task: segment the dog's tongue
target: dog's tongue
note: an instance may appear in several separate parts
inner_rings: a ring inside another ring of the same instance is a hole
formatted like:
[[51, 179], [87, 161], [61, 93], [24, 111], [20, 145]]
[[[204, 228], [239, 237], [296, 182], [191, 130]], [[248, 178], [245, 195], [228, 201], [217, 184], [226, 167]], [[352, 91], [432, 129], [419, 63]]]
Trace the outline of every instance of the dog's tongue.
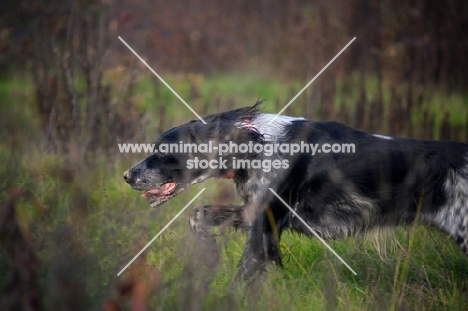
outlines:
[[175, 183], [173, 182], [169, 182], [162, 185], [158, 188], [152, 189], [147, 191], [140, 196], [144, 197], [147, 201], [151, 196], [164, 196], [170, 194], [170, 192], [174, 189], [175, 185]]

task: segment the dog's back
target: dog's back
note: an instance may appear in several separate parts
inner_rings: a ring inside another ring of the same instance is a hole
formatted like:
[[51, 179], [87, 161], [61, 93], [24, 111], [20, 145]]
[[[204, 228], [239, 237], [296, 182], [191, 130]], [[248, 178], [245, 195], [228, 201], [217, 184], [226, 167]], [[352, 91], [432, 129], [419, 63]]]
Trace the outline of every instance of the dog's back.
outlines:
[[[298, 143], [302, 141], [321, 145], [346, 144], [353, 144], [355, 151], [348, 153], [334, 153], [298, 154], [290, 158], [291, 168], [278, 187], [280, 196], [289, 197], [290, 201], [315, 229], [325, 237], [336, 238], [365, 231], [378, 226], [392, 226], [412, 222], [417, 217], [425, 223], [433, 224], [450, 234], [462, 247], [466, 253], [468, 212], [468, 145], [456, 142], [429, 141], [378, 136], [361, 132], [335, 122], [295, 122], [289, 126], [284, 139], [289, 143]], [[307, 230], [299, 221], [293, 220], [291, 227], [306, 232]], [[274, 205], [282, 209], [282, 202], [276, 201]]]

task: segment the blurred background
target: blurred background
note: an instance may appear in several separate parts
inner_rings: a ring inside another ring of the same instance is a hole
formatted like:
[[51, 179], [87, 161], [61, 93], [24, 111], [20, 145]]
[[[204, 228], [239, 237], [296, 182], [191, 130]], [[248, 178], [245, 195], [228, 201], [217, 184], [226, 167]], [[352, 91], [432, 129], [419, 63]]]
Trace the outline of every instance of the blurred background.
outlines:
[[430, 229], [415, 227], [397, 230], [389, 239], [379, 239], [376, 248], [361, 238], [330, 243], [359, 274], [355, 277], [315, 241], [288, 234], [282, 244], [287, 270], [272, 268], [256, 302], [246, 300], [242, 291], [228, 290], [245, 240], [241, 233], [219, 231], [220, 262], [215, 272], [205, 267], [187, 224], [188, 211], [175, 223], [119, 278], [116, 274], [203, 186], [209, 189], [196, 204], [208, 204], [218, 201], [235, 203], [237, 199], [232, 184], [210, 180], [164, 205], [160, 210], [150, 210], [142, 198], [123, 183], [122, 172], [147, 155], [141, 154], [120, 154], [117, 143], [149, 143], [171, 127], [196, 118], [121, 42], [119, 35], [202, 116], [254, 104], [257, 99], [265, 99], [262, 109], [275, 114], [355, 36], [356, 40], [283, 114], [306, 117], [312, 120], [336, 120], [365, 131], [416, 138], [467, 141], [468, 115], [468, 2], [460, 0], [440, 1], [424, 0], [337, 1], [333, 0], [249, 1], [182, 0], [178, 1], [107, 0], [99, 1], [14, 1], [0, 3], [0, 234], [0, 310], [104, 310], [187, 309], [234, 310], [243, 308], [308, 310], [317, 309], [465, 310], [468, 305], [468, 260], [447, 238]]

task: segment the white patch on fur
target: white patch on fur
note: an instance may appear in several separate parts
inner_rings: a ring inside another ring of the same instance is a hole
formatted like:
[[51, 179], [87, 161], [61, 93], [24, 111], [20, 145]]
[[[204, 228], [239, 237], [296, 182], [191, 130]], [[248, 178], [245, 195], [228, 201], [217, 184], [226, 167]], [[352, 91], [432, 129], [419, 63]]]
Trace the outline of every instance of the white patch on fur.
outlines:
[[381, 139], [391, 140], [395, 138], [392, 137], [378, 134], [372, 134], [373, 136]]
[[[268, 197], [274, 196], [268, 189], [269, 187], [276, 189], [276, 183], [283, 178], [279, 178], [277, 172], [273, 170], [269, 172], [264, 172], [257, 170], [252, 170], [250, 178], [247, 180], [241, 189], [238, 188], [239, 194], [246, 202], [243, 213], [243, 218], [250, 227], [260, 211], [261, 213], [266, 208], [265, 204], [269, 201]], [[249, 198], [247, 199], [243, 196], [247, 193], [249, 194]]]
[[[447, 194], [447, 204], [440, 209], [434, 220], [437, 226], [438, 226], [455, 238], [463, 236], [466, 242], [468, 239], [467, 233], [468, 223], [468, 179], [465, 177], [468, 176], [468, 164], [459, 172], [451, 170], [445, 184], [445, 190]], [[461, 230], [464, 226], [465, 231]]]
[[261, 113], [254, 119], [248, 123], [241, 123], [237, 126], [242, 126], [254, 129], [264, 136], [264, 141], [275, 141], [279, 139], [284, 133], [285, 126], [290, 125], [293, 121], [300, 120], [305, 120], [304, 118], [300, 117], [282, 116], [278, 116], [272, 124], [268, 123], [277, 115], [273, 114]]
[[[405, 251], [405, 249], [399, 242], [395, 233], [395, 228], [390, 226], [376, 226], [366, 232], [363, 240], [366, 245], [371, 244], [377, 252], [381, 260], [389, 262], [391, 258], [390, 254], [394, 254], [398, 248], [401, 251]], [[365, 253], [368, 254], [368, 253], [365, 249]]]

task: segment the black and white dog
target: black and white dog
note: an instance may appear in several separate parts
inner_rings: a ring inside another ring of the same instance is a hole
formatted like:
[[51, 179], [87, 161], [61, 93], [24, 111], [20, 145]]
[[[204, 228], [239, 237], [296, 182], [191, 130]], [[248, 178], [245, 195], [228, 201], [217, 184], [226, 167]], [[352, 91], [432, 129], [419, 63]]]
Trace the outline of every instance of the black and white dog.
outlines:
[[[248, 230], [248, 238], [236, 279], [245, 280], [262, 271], [270, 260], [281, 264], [279, 240], [285, 228], [310, 235], [309, 229], [268, 189], [273, 190], [324, 239], [336, 239], [363, 233], [379, 227], [409, 224], [416, 220], [424, 224], [435, 226], [449, 235], [468, 255], [468, 145], [457, 142], [434, 141], [398, 138], [367, 134], [336, 122], [314, 122], [299, 118], [280, 116], [273, 121], [274, 115], [261, 113], [257, 105], [207, 116], [205, 125], [200, 121], [192, 121], [167, 131], [155, 143], [156, 151], [124, 173], [125, 180], [133, 189], [141, 191], [152, 207], [158, 206], [180, 193], [192, 184], [199, 183], [209, 178], [233, 178], [244, 206], [224, 205], [211, 205], [195, 209], [190, 220], [192, 229], [206, 244], [215, 241], [208, 229], [214, 226], [227, 225]], [[167, 145], [208, 144], [215, 147], [202, 152], [193, 148], [188, 152], [168, 152]], [[315, 152], [291, 152], [292, 146], [316, 146]], [[331, 146], [351, 146], [352, 152], [328, 152]], [[235, 145], [265, 147], [240, 150]], [[219, 148], [232, 146], [220, 156]], [[264, 152], [276, 147], [276, 152]]]

